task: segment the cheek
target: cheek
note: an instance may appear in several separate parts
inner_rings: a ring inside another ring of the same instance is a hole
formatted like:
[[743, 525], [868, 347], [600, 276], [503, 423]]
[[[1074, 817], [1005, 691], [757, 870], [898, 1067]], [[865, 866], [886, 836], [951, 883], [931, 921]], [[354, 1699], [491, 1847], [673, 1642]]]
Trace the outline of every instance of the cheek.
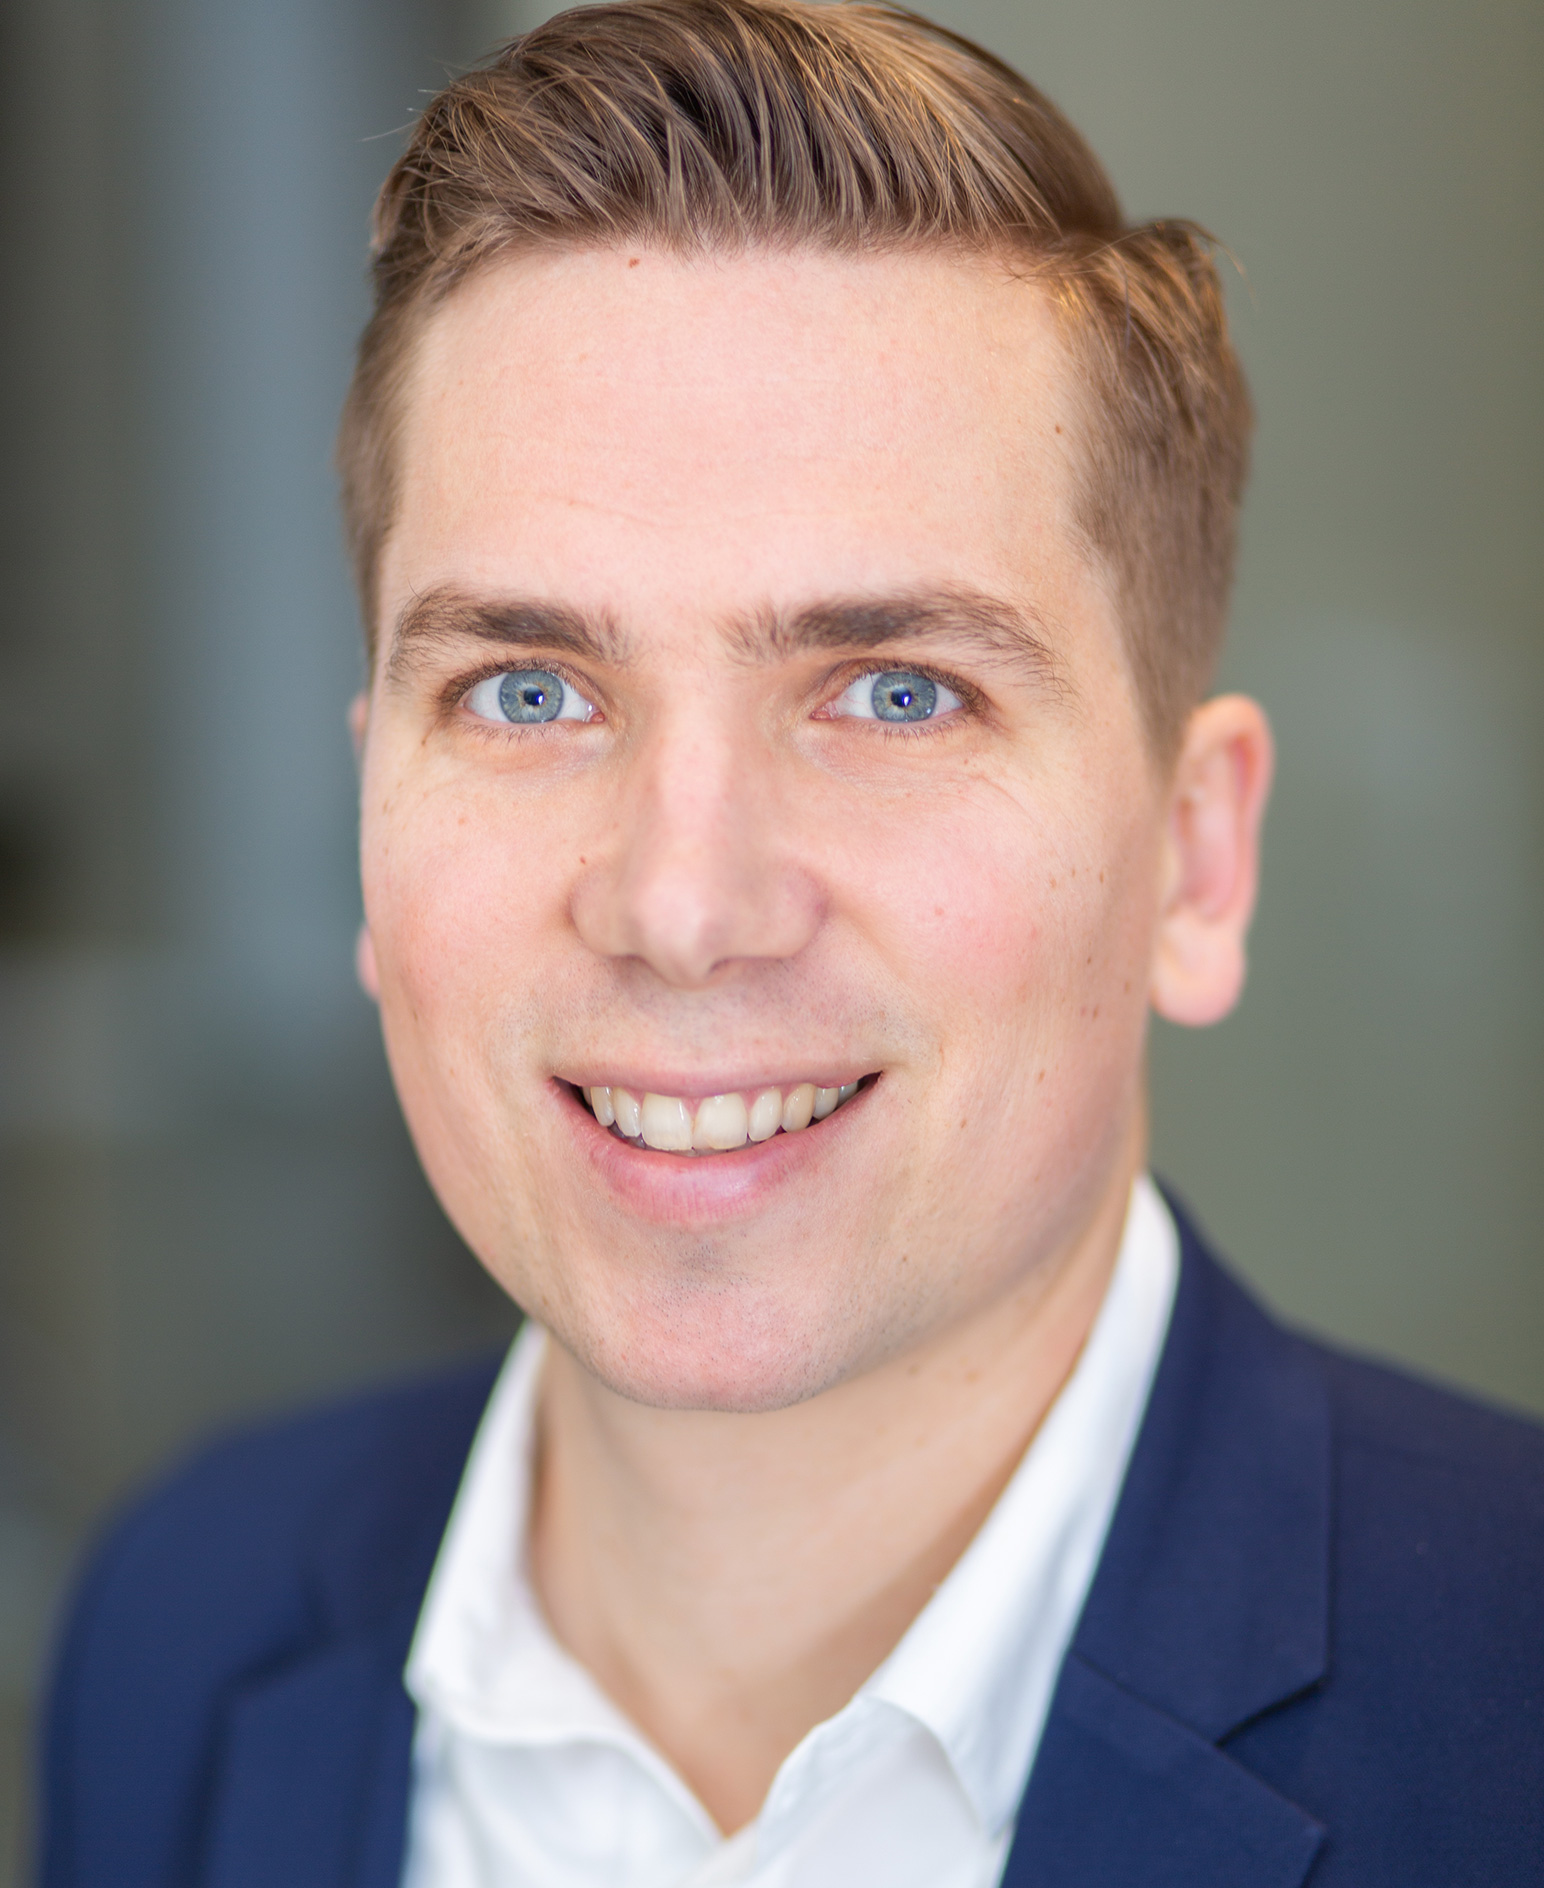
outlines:
[[1036, 822], [1014, 808], [1012, 817], [974, 818], [962, 806], [954, 816], [909, 825], [904, 870], [886, 870], [872, 862], [896, 856], [895, 841], [875, 834], [847, 874], [859, 923], [867, 911], [887, 935], [887, 955], [904, 963], [907, 983], [931, 992], [944, 1037], [977, 1027], [993, 1034], [1054, 1025], [1059, 1029], [1104, 1020], [1112, 1003], [1142, 1009], [1143, 985], [1134, 972], [1145, 956], [1155, 902], [1147, 849], [1138, 832]]
[[508, 796], [478, 795], [465, 785], [397, 781], [378, 788], [367, 770], [361, 839], [365, 909], [379, 968], [382, 1029], [395, 1087], [425, 1171], [460, 1234], [512, 1290], [496, 1255], [528, 1247], [545, 1210], [543, 1173], [518, 1116], [529, 1094], [511, 1075], [542, 1021], [544, 935], [564, 909], [565, 887], [551, 835], [532, 845], [530, 818], [513, 818]]
[[1027, 1187], [1101, 1157], [1106, 1132], [1125, 1117], [1139, 1074], [1146, 1021], [1146, 967], [1156, 906], [1155, 855], [1145, 819], [1084, 801], [1058, 818], [1054, 804], [1034, 812], [994, 794], [982, 805], [959, 802], [912, 826], [910, 873], [871, 873], [858, 894], [885, 917], [889, 958], [933, 1019], [936, 1060], [924, 1092], [933, 1130], [975, 1174], [984, 1193], [1002, 1193], [1005, 1159], [1019, 1164]]
[[493, 1052], [511, 1018], [521, 1014], [523, 989], [539, 972], [539, 938], [565, 906], [561, 848], [544, 822], [514, 816], [512, 806], [495, 795], [430, 784], [392, 787], [366, 800], [362, 837], [362, 864], [366, 915], [377, 951], [386, 1029], [398, 1042], [412, 1035], [424, 1057], [465, 1059], [469, 1043], [477, 1044], [476, 1061]]

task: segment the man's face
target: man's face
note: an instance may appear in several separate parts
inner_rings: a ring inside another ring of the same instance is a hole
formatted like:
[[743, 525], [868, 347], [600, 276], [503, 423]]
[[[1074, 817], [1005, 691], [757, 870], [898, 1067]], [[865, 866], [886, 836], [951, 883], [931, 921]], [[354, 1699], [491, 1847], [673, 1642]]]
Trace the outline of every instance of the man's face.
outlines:
[[[363, 863], [366, 910], [391, 1066], [428, 1175], [468, 1242], [513, 1296], [612, 1388], [656, 1405], [776, 1408], [849, 1378], [1032, 1292], [1128, 1170], [1140, 1124], [1142, 1043], [1159, 896], [1164, 805], [1108, 594], [1079, 539], [1072, 506], [1086, 413], [1042, 293], [995, 267], [931, 255], [854, 259], [765, 253], [692, 262], [621, 250], [525, 256], [477, 276], [434, 315], [420, 341], [400, 445], [400, 508], [383, 555], [381, 641], [364, 747]], [[792, 1125], [725, 1151], [656, 1151], [600, 1124], [580, 1093], [594, 1085], [629, 1091], [653, 1140], [734, 1138], [786, 1117]], [[855, 1084], [855, 1095], [805, 1128], [796, 1090]]]

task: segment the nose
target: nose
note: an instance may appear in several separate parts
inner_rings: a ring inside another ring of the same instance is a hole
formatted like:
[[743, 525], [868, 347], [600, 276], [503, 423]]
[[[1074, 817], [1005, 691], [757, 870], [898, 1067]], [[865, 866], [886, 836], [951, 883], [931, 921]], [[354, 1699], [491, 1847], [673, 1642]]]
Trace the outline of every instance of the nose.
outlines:
[[586, 946], [602, 955], [640, 959], [673, 988], [701, 988], [733, 962], [791, 959], [811, 940], [821, 921], [825, 901], [779, 808], [774, 759], [753, 740], [736, 742], [722, 730], [661, 730], [624, 769], [611, 840], [591, 858], [575, 889], [571, 913]]

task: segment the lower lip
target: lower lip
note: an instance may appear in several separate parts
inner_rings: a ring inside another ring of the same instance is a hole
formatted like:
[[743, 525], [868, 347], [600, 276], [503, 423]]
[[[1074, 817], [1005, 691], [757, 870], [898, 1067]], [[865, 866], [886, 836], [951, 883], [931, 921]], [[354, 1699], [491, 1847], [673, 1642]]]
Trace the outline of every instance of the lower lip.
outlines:
[[822, 1121], [795, 1132], [779, 1131], [768, 1140], [731, 1151], [695, 1157], [640, 1148], [601, 1127], [568, 1083], [552, 1084], [566, 1124], [602, 1185], [629, 1216], [662, 1225], [701, 1226], [748, 1218], [763, 1210], [776, 1192], [821, 1167], [845, 1137], [844, 1118], [865, 1098], [871, 1082]]

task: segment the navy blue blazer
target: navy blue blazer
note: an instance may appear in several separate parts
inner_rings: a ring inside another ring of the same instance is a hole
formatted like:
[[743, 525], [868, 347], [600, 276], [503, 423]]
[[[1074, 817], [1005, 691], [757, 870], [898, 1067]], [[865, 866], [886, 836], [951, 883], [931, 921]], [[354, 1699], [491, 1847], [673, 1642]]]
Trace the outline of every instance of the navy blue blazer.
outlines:
[[[1291, 1336], [1263, 1314], [1186, 1229], [1176, 1311], [1110, 1536], [1058, 1684], [1006, 1870], [1008, 1888], [1454, 1888], [1544, 1884], [1544, 1432]], [[180, 1472], [118, 1523], [85, 1575], [61, 1647], [44, 1735], [44, 1888], [395, 1888], [402, 1867], [414, 1714], [400, 1678], [421, 1598], [495, 1366], [490, 1363], [223, 1443]]]

